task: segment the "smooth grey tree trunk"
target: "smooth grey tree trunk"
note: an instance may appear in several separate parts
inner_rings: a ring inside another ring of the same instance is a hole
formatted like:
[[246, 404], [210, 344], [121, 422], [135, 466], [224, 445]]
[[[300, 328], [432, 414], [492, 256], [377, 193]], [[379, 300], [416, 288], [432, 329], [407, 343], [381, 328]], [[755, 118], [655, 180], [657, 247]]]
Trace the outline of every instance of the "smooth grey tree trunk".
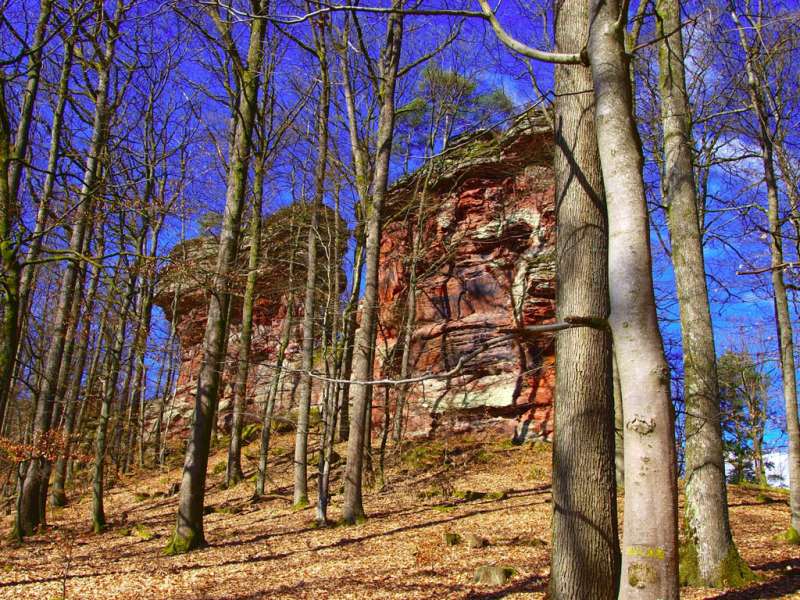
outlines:
[[643, 161], [640, 141], [632, 109], [632, 94], [628, 63], [623, 39], [626, 24], [625, 5], [618, 0], [590, 0], [588, 53], [595, 95], [597, 137], [609, 218], [609, 257], [610, 321], [620, 378], [625, 422], [625, 496], [620, 599], [676, 600], [678, 595], [677, 474], [669, 371], [658, 326], [653, 286], [648, 217], [642, 170]]
[[[556, 338], [556, 371], [552, 493], [553, 505], [551, 570], [549, 593], [552, 599], [616, 599], [620, 568], [615, 482], [611, 334], [602, 328], [578, 327], [559, 332]], [[601, 322], [608, 318], [608, 228], [596, 136], [591, 72], [585, 65], [556, 65], [555, 70], [555, 156], [557, 249], [556, 258], [557, 320], [575, 316]], [[567, 52], [581, 47], [588, 35], [589, 0], [563, 0], [555, 4], [555, 35], [557, 51]]]
[[242, 320], [236, 380], [234, 386], [233, 412], [230, 441], [226, 471], [226, 488], [235, 485], [244, 478], [241, 463], [241, 441], [243, 409], [246, 399], [253, 325], [253, 310], [261, 247], [264, 165], [259, 163], [255, 168], [253, 191], [253, 205], [249, 230], [248, 274], [243, 299]]
[[[65, 506], [67, 502], [65, 487], [67, 466], [73, 444], [72, 438], [78, 413], [78, 397], [81, 387], [81, 379], [85, 369], [89, 351], [89, 338], [92, 331], [92, 321], [99, 283], [102, 272], [102, 268], [95, 266], [89, 286], [84, 313], [84, 321], [77, 347], [78, 353], [75, 362], [75, 374], [70, 381], [63, 400], [65, 407], [65, 415], [63, 431], [64, 439], [64, 450], [55, 463], [51, 500], [51, 504], [58, 507]], [[103, 256], [105, 252], [105, 237], [100, 224], [99, 238], [96, 249], [98, 256]]]
[[317, 253], [317, 241], [319, 222], [319, 215], [325, 190], [325, 181], [328, 157], [329, 118], [330, 108], [330, 88], [325, 39], [326, 33], [324, 23], [315, 34], [317, 56], [320, 66], [320, 94], [317, 115], [316, 136], [318, 141], [314, 180], [314, 195], [310, 209], [310, 223], [308, 232], [306, 261], [307, 265], [303, 322], [302, 368], [300, 398], [298, 409], [296, 436], [294, 454], [294, 476], [293, 505], [299, 509], [308, 505], [307, 465], [308, 459], [307, 453], [309, 417], [312, 389], [312, 379], [309, 373], [313, 367], [314, 341], [314, 325], [316, 309]]
[[775, 169], [775, 152], [762, 90], [755, 69], [756, 50], [752, 47], [737, 14], [732, 12], [737, 27], [741, 45], [746, 57], [745, 65], [751, 109], [757, 120], [758, 131], [757, 135], [760, 148], [767, 194], [767, 214], [768, 220], [771, 276], [780, 358], [788, 446], [789, 502], [791, 517], [786, 539], [794, 543], [800, 543], [800, 420], [798, 416], [796, 370], [794, 351], [793, 328], [783, 272], [786, 267], [783, 250], [778, 188]]
[[[372, 189], [372, 202], [366, 207], [365, 290], [363, 297], [361, 321], [355, 338], [353, 374], [351, 380], [353, 410], [351, 415], [344, 480], [343, 522], [352, 524], [365, 518], [362, 497], [362, 480], [369, 402], [370, 386], [361, 382], [370, 380], [373, 372], [372, 353], [377, 327], [378, 275], [383, 202], [387, 191], [395, 114], [394, 99], [403, 32], [403, 14], [392, 13], [388, 19], [386, 40], [381, 65], [382, 93], [377, 136], [377, 148]], [[402, 9], [403, 1], [394, 1], [393, 6]]]
[[107, 523], [104, 508], [104, 483], [108, 425], [112, 404], [116, 395], [121, 363], [128, 327], [128, 314], [135, 295], [137, 278], [132, 271], [130, 274], [126, 293], [121, 305], [114, 341], [109, 351], [106, 370], [103, 379], [101, 406], [95, 440], [95, 453], [92, 486], [92, 530], [96, 533], [100, 533], [105, 530]]
[[659, 48], [659, 78], [664, 146], [663, 156], [662, 193], [669, 208], [668, 222], [681, 326], [684, 373], [685, 428], [685, 540], [681, 552], [681, 584], [710, 587], [737, 586], [754, 576], [741, 559], [733, 540], [728, 513], [715, 346], [709, 303], [703, 252], [702, 226], [693, 167], [691, 121], [691, 110], [685, 82], [684, 53], [681, 26], [680, 4], [679, 0], [657, 0], [656, 7]]
[[262, 431], [260, 443], [259, 462], [256, 484], [255, 496], [259, 497], [264, 494], [265, 488], [267, 465], [271, 435], [272, 418], [274, 407], [279, 391], [282, 374], [282, 368], [293, 324], [293, 297], [290, 293], [287, 306], [287, 312], [282, 325], [280, 342], [276, 358], [275, 372], [271, 382], [262, 416]]

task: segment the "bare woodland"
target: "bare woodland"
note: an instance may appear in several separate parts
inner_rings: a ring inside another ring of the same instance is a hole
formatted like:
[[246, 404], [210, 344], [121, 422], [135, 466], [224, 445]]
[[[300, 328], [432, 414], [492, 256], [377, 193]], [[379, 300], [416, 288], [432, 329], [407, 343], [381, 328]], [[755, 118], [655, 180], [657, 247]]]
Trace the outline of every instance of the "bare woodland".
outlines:
[[795, 338], [800, 286], [800, 11], [794, 2], [639, 0], [333, 2], [246, 0], [0, 0], [0, 507], [6, 534], [0, 544], [0, 597], [107, 598], [542, 598], [565, 599], [790, 598], [800, 591], [800, 445]]

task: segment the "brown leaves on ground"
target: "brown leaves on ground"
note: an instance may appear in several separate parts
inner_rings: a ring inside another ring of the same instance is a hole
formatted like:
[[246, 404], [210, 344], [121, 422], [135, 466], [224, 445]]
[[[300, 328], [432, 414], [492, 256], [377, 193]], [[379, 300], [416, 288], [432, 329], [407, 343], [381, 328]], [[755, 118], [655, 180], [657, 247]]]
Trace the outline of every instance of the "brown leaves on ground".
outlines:
[[[227, 491], [220, 487], [222, 475], [213, 468], [226, 459], [224, 450], [211, 459], [205, 525], [208, 548], [178, 557], [165, 557], [161, 553], [174, 524], [177, 498], [167, 493], [180, 474], [179, 468], [127, 478], [109, 492], [105, 508], [112, 524], [102, 536], [89, 533], [90, 497], [75, 498], [69, 508], [51, 511], [49, 529], [20, 547], [5, 541], [0, 549], [0, 598], [170, 598], [247, 599], [270, 598], [471, 598], [543, 598], [547, 587], [550, 527], [550, 455], [547, 445], [515, 447], [466, 439], [431, 444], [430, 450], [406, 452], [405, 459], [390, 459], [383, 489], [376, 486], [365, 491], [366, 523], [353, 527], [314, 527], [314, 509], [291, 510], [291, 473], [288, 450], [292, 435], [277, 439], [278, 452], [271, 464], [272, 486], [265, 499], [251, 501], [253, 485], [249, 480]], [[730, 494], [732, 519], [740, 552], [765, 579], [743, 591], [684, 590], [686, 598], [789, 598], [800, 592], [800, 550], [773, 539], [789, 523], [785, 495], [732, 487]], [[498, 587], [473, 584], [476, 569], [487, 564], [514, 569], [510, 581]], [[473, 534], [486, 539], [487, 545], [474, 549], [462, 540]], [[450, 546], [444, 541], [447, 533], [457, 533], [461, 541]], [[336, 495], [329, 517], [337, 519], [340, 496]], [[251, 476], [255, 463], [251, 458], [246, 465]], [[10, 516], [1, 525], [10, 530]]]

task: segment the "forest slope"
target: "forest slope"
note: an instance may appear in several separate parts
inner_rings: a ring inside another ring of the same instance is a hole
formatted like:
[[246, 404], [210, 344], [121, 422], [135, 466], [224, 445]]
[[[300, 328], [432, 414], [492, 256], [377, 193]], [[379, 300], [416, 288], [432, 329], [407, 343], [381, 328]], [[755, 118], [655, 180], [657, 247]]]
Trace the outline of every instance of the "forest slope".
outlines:
[[[369, 520], [360, 526], [318, 529], [313, 526], [313, 507], [298, 511], [291, 510], [291, 434], [277, 437], [271, 470], [275, 478], [267, 498], [251, 502], [252, 484], [248, 481], [228, 490], [221, 489], [226, 453], [221, 451], [211, 458], [206, 535], [211, 547], [175, 558], [160, 554], [174, 522], [176, 497], [167, 496], [172, 483], [179, 481], [180, 469], [177, 465], [156, 474], [141, 472], [119, 480], [106, 499], [112, 529], [100, 536], [89, 533], [90, 497], [85, 497], [63, 510], [53, 510], [49, 530], [20, 546], [4, 541], [0, 547], [0, 598], [62, 598], [146, 598], [253, 598], [543, 598], [547, 587], [550, 526], [550, 445], [544, 444], [516, 447], [503, 443], [484, 443], [468, 438], [418, 445], [389, 460], [384, 488], [374, 485], [364, 493]], [[800, 549], [773, 540], [787, 525], [786, 495], [732, 486], [729, 495], [732, 523], [741, 554], [764, 579], [747, 590], [725, 592], [685, 588], [685, 598], [789, 598], [800, 594]], [[475, 569], [483, 565], [509, 566], [516, 572], [505, 586], [483, 586], [472, 583]], [[473, 549], [466, 541], [471, 533], [487, 540], [487, 546]], [[463, 539], [456, 545], [445, 544], [445, 533], [457, 533]], [[245, 459], [246, 475], [253, 474], [254, 460]], [[334, 497], [332, 517], [337, 519], [339, 495]], [[8, 531], [12, 523], [7, 515], [0, 524]], [[258, 453], [252, 444], [244, 455]]]

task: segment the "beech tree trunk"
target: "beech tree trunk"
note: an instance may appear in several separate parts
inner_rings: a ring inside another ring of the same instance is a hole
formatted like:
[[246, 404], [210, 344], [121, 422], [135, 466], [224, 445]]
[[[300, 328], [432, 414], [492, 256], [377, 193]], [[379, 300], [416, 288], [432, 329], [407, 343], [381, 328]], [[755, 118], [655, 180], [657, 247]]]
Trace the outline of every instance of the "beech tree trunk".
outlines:
[[675, 600], [678, 596], [677, 488], [673, 414], [670, 391], [670, 377], [656, 316], [649, 237], [649, 223], [643, 182], [641, 145], [632, 110], [632, 94], [628, 64], [623, 39], [626, 21], [621, 0], [590, 0], [588, 52], [595, 94], [597, 139], [608, 208], [609, 240], [610, 321], [619, 371], [625, 422], [625, 498], [620, 599]]
[[[67, 501], [65, 491], [66, 473], [73, 441], [72, 439], [78, 410], [78, 397], [81, 387], [81, 375], [85, 370], [89, 349], [89, 339], [92, 329], [92, 322], [96, 297], [102, 270], [99, 266], [95, 266], [86, 299], [83, 326], [77, 346], [78, 352], [75, 362], [75, 374], [70, 381], [63, 400], [65, 407], [65, 415], [63, 431], [65, 444], [63, 452], [58, 458], [55, 464], [53, 479], [51, 502], [53, 506], [65, 506]], [[96, 249], [98, 256], [103, 256], [105, 251], [104, 234], [100, 225], [99, 237]]]
[[[291, 293], [288, 298], [287, 311], [281, 330], [281, 337], [277, 353], [275, 371], [270, 387], [262, 416], [262, 431], [260, 443], [259, 462], [256, 484], [255, 496], [263, 496], [265, 489], [266, 473], [271, 434], [272, 417], [281, 379], [281, 371], [285, 356], [285, 352], [289, 342], [293, 323], [292, 315], [294, 299]], [[290, 289], [292, 279], [290, 274]]]
[[136, 289], [136, 275], [132, 271], [129, 275], [128, 289], [120, 307], [119, 319], [113, 344], [109, 351], [106, 370], [103, 380], [101, 407], [96, 433], [95, 444], [95, 455], [92, 485], [92, 528], [95, 533], [100, 533], [105, 530], [107, 524], [104, 509], [104, 481], [108, 426], [112, 404], [116, 395], [122, 356], [126, 339], [128, 320], [127, 316], [132, 304]]
[[[376, 156], [372, 190], [373, 194], [371, 202], [367, 207], [365, 262], [365, 288], [362, 304], [362, 314], [354, 345], [354, 364], [351, 386], [353, 408], [350, 423], [344, 481], [343, 521], [352, 524], [365, 518], [362, 499], [362, 476], [368, 412], [370, 386], [361, 382], [370, 380], [373, 372], [372, 351], [376, 335], [378, 291], [378, 271], [383, 201], [387, 190], [395, 114], [394, 97], [399, 64], [403, 30], [403, 14], [393, 13], [388, 18], [386, 41], [381, 65], [382, 85], [381, 105], [378, 124]], [[402, 9], [403, 1], [394, 1], [392, 5]]]
[[226, 472], [226, 488], [241, 481], [244, 477], [241, 465], [241, 450], [242, 414], [246, 397], [253, 324], [253, 310], [261, 246], [264, 165], [257, 165], [254, 173], [253, 206], [249, 231], [248, 275], [243, 299], [242, 316], [242, 323], [236, 380], [234, 385], [233, 414]]
[[[611, 334], [603, 329], [580, 327], [558, 332], [556, 339], [556, 375], [553, 453], [553, 510], [550, 596], [555, 599], [587, 598], [587, 584], [591, 583], [591, 598], [612, 600], [616, 598], [620, 571], [615, 482]], [[556, 65], [555, 70], [555, 152], [557, 247], [556, 265], [558, 321], [570, 316], [602, 320], [608, 318], [608, 228], [596, 138], [591, 72], [584, 65]], [[589, 0], [564, 0], [556, 3], [555, 36], [558, 51], [568, 52], [582, 46], [588, 34]]]
[[[125, 9], [118, 3], [111, 23], [99, 68], [92, 131], [69, 246], [72, 253], [79, 254], [82, 249], [99, 170], [99, 157], [106, 138], [107, 112], [110, 72], [118, 36], [117, 30]], [[75, 260], [69, 260], [63, 274], [51, 339], [45, 361], [41, 387], [36, 398], [37, 407], [34, 428], [33, 445], [39, 444], [50, 429], [50, 419], [62, 360], [71, 302], [79, 267]], [[39, 495], [43, 488], [42, 479], [45, 473], [47, 460], [43, 455], [30, 460], [17, 505], [18, 509], [13, 534], [19, 539], [34, 532], [38, 526], [44, 522], [43, 502]]]
[[693, 167], [691, 123], [691, 111], [685, 82], [684, 55], [681, 27], [680, 4], [678, 0], [656, 0], [658, 34], [661, 40], [659, 48], [659, 78], [664, 146], [664, 171], [662, 175], [662, 191], [669, 209], [669, 228], [681, 326], [684, 372], [685, 424], [685, 540], [681, 553], [681, 584], [711, 587], [735, 585], [753, 577], [751, 571], [742, 561], [734, 544], [729, 522], [718, 387], [715, 344], [709, 304], [703, 253], [702, 226]]
[[741, 45], [746, 57], [745, 65], [751, 109], [756, 117], [758, 130], [757, 135], [760, 148], [767, 194], [767, 214], [768, 220], [771, 276], [779, 349], [788, 443], [789, 499], [791, 517], [787, 540], [800, 544], [800, 420], [798, 416], [796, 370], [794, 351], [793, 328], [783, 271], [787, 267], [784, 260], [778, 189], [775, 168], [775, 151], [769, 126], [768, 116], [755, 68], [755, 51], [748, 41], [744, 28], [736, 13], [731, 12], [737, 27]]
[[307, 450], [310, 406], [312, 389], [312, 379], [309, 373], [313, 367], [314, 341], [314, 324], [316, 308], [317, 252], [317, 241], [320, 211], [324, 195], [328, 148], [328, 126], [330, 107], [330, 88], [325, 39], [326, 34], [324, 21], [315, 32], [317, 56], [320, 66], [320, 94], [317, 115], [316, 135], [318, 142], [314, 179], [315, 183], [314, 196], [312, 201], [307, 243], [307, 269], [303, 321], [303, 336], [301, 390], [298, 411], [294, 459], [294, 480], [293, 501], [294, 507], [302, 507], [308, 505], [307, 468]]
[[182, 479], [180, 489], [176, 528], [165, 552], [172, 554], [185, 552], [205, 545], [203, 526], [203, 514], [206, 476], [212, 431], [218, 401], [224, 350], [228, 332], [227, 314], [230, 303], [228, 276], [234, 267], [239, 240], [240, 225], [256, 114], [260, 72], [263, 59], [263, 45], [267, 21], [257, 17], [266, 13], [269, 0], [260, 0], [255, 15], [251, 20], [247, 62], [240, 76], [240, 92], [237, 106], [233, 109], [234, 133], [229, 162], [225, 207], [213, 287], [209, 300], [207, 321], [202, 348], [203, 362], [199, 372], [191, 437], [187, 446]]

